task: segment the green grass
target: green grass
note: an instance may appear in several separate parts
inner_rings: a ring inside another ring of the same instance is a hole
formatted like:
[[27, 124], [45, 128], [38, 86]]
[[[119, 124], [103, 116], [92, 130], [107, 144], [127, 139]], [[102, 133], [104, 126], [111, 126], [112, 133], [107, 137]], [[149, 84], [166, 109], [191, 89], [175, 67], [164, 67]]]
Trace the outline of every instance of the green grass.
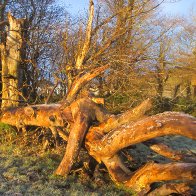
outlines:
[[42, 145], [31, 144], [26, 145], [22, 136], [16, 134], [15, 130], [10, 127], [6, 125], [1, 124], [0, 127], [1, 140], [0, 145], [0, 195], [45, 195], [49, 196], [58, 195], [74, 195], [78, 196], [85, 195], [96, 195], [94, 196], [103, 195], [113, 196], [118, 195], [123, 195], [121, 196], [128, 194], [123, 190], [118, 188], [110, 181], [103, 185], [104, 184], [99, 185], [91, 178], [82, 173], [72, 174], [66, 179], [62, 177], [56, 176], [53, 174], [61, 160], [64, 152], [64, 148], [56, 150], [52, 150], [45, 152], [42, 151]]

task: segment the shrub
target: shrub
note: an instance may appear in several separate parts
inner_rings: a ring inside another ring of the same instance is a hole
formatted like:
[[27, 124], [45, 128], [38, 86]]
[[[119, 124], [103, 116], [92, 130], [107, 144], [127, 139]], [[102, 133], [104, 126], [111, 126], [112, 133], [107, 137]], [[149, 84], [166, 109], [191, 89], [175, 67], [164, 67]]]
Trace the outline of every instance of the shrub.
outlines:
[[189, 114], [196, 117], [196, 98], [192, 99], [188, 99], [184, 97], [179, 97], [175, 102], [173, 106], [173, 111], [181, 111]]
[[15, 138], [16, 138], [16, 134], [17, 135], [16, 131], [12, 126], [2, 123], [0, 123], [0, 143], [10, 142], [11, 141]]
[[165, 97], [161, 98], [159, 97], [155, 97], [154, 100], [153, 106], [154, 104], [154, 106], [150, 113], [150, 114], [154, 114], [161, 113], [165, 111], [172, 111], [183, 112], [189, 114], [193, 116], [196, 116], [196, 98], [194, 99], [188, 99], [184, 97], [179, 97], [174, 100], [174, 99], [167, 98]]

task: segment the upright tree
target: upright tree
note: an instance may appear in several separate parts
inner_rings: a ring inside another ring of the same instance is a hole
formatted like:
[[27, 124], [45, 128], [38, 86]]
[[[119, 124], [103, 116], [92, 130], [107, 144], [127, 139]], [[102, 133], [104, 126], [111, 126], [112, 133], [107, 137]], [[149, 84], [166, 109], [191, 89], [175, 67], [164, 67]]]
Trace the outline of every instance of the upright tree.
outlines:
[[55, 46], [61, 43], [55, 43], [58, 39], [56, 38], [58, 34], [56, 33], [63, 23], [66, 14], [63, 9], [57, 5], [55, 0], [42, 0], [44, 1], [36, 0], [16, 0], [14, 1], [10, 1], [7, 7], [7, 9], [11, 11], [15, 17], [20, 18], [25, 18], [25, 22], [23, 28], [23, 52], [24, 50], [23, 57], [22, 68], [24, 76], [23, 81], [23, 94], [25, 98], [28, 102], [36, 101], [38, 93], [39, 88], [39, 83], [45, 80], [52, 82], [53, 76], [51, 76], [51, 71], [57, 62], [55, 56], [57, 53], [55, 52], [58, 47]]
[[24, 20], [14, 18], [9, 12], [8, 15], [8, 25], [7, 32], [5, 40], [5, 42], [1, 44], [1, 54], [2, 76], [2, 104], [1, 106], [2, 108], [18, 106], [20, 98], [20, 93], [22, 86], [22, 82], [23, 76], [21, 70], [21, 66], [22, 58], [21, 60], [22, 46], [22, 26], [24, 22]]

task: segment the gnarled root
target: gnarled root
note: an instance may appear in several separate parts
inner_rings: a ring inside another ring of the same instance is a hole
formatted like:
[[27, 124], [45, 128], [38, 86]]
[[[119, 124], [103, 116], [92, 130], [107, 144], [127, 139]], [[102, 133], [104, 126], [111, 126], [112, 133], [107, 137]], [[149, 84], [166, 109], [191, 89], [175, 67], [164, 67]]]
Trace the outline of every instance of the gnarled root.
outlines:
[[114, 156], [117, 152], [126, 147], [139, 143], [161, 136], [168, 135], [181, 135], [192, 139], [196, 139], [196, 131], [195, 119], [191, 116], [185, 114], [174, 112], [167, 112], [149, 117], [147, 117], [134, 123], [127, 124], [107, 133], [109, 134], [104, 134], [104, 130], [101, 129], [101, 127], [94, 127], [90, 129], [87, 135], [85, 144], [90, 153], [96, 160], [100, 162], [103, 157], [110, 157]]
[[91, 128], [86, 137], [86, 141], [85, 143], [90, 155], [91, 155], [99, 162], [103, 162], [106, 166], [112, 179], [118, 184], [122, 184], [125, 186], [135, 190], [135, 191], [140, 192], [147, 193], [150, 189], [150, 184], [160, 181], [177, 180], [181, 180], [190, 181], [195, 179], [196, 171], [196, 163], [174, 163], [164, 164], [148, 163], [136, 172], [132, 174], [126, 167], [122, 162], [117, 154], [120, 150], [126, 147], [142, 142], [161, 136], [168, 135], [172, 135], [176, 134], [188, 137], [196, 140], [196, 133], [195, 118], [185, 114], [173, 112], [166, 112], [164, 113], [142, 119], [130, 124], [123, 125], [113, 130], [106, 134], [105, 133], [101, 126]]
[[141, 168], [142, 169], [137, 170], [134, 174], [128, 181], [124, 183], [125, 185], [126, 186], [131, 188], [137, 192], [147, 193], [150, 189], [150, 185], [155, 182], [164, 181], [175, 180], [192, 181], [196, 179], [196, 163], [174, 163], [162, 164], [152, 163], [148, 163]]
[[165, 196], [176, 193], [177, 194], [182, 194], [187, 196], [191, 196], [192, 194], [192, 189], [189, 184], [190, 183], [165, 183], [167, 184], [163, 184], [161, 187], [157, 188], [153, 191], [149, 193], [148, 192], [148, 196], [157, 196], [157, 195], [161, 196]]

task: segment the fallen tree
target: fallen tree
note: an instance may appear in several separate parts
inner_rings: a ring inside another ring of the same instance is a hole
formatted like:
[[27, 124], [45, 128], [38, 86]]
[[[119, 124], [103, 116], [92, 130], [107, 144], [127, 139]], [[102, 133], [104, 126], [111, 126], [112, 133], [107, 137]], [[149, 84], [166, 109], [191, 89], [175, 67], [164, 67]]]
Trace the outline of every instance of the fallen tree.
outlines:
[[[185, 193], [191, 190], [190, 185], [195, 181], [196, 169], [195, 157], [184, 158], [187, 157], [168, 148], [162, 144], [151, 144], [150, 148], [160, 154], [175, 161], [175, 162], [164, 164], [149, 162], [134, 172], [131, 172], [121, 159], [119, 152], [123, 149], [130, 146], [147, 141], [160, 136], [171, 135], [180, 135], [196, 140], [196, 118], [185, 114], [173, 112], [167, 112], [149, 117], [145, 116], [146, 112], [151, 109], [152, 105], [151, 100], [147, 99], [138, 106], [118, 115], [111, 114], [106, 110], [102, 104], [103, 100], [99, 98], [94, 97], [89, 94], [81, 98], [78, 95], [82, 88], [90, 81], [108, 69], [110, 65], [98, 66], [93, 68], [89, 71], [83, 69], [86, 57], [89, 50], [92, 32], [93, 1], [90, 1], [90, 12], [89, 20], [87, 25], [85, 42], [80, 54], [76, 60], [77, 75], [74, 81], [70, 82], [70, 86], [67, 95], [62, 101], [57, 104], [52, 104], [32, 105], [6, 109], [2, 111], [0, 121], [17, 127], [18, 130], [22, 129], [25, 135], [26, 131], [26, 127], [31, 125], [49, 128], [52, 132], [57, 141], [59, 137], [67, 141], [67, 144], [64, 156], [55, 173], [58, 175], [67, 176], [70, 172], [73, 165], [76, 161], [83, 142], [87, 151], [98, 163], [104, 163], [113, 181], [117, 184], [131, 189], [143, 195], [148, 193], [152, 195], [158, 193], [168, 194], [175, 193]], [[180, 181], [180, 183], [170, 182], [160, 187], [155, 190], [151, 189], [151, 184], [155, 182], [164, 181], [172, 181]], [[123, 35], [120, 32], [119, 36]]]
[[[155, 182], [161, 181], [180, 180], [187, 183], [185, 187], [179, 190], [187, 191], [188, 184], [195, 180], [196, 170], [196, 163], [190, 159], [176, 158], [175, 161], [184, 161], [182, 162], [175, 162], [166, 164], [148, 163], [133, 173], [122, 163], [119, 152], [126, 147], [150, 140], [157, 137], [167, 135], [180, 135], [196, 140], [196, 133], [195, 118], [185, 114], [173, 112], [167, 112], [148, 117], [143, 116], [152, 106], [150, 99], [146, 100], [137, 107], [129, 110], [121, 115], [111, 115], [99, 104], [94, 102], [91, 97], [86, 97], [77, 99], [70, 104], [66, 105], [64, 101], [60, 104], [37, 105], [8, 109], [2, 113], [1, 122], [7, 123], [20, 128], [24, 128], [28, 125], [33, 125], [46, 127], [56, 130], [54, 134], [58, 134], [58, 128], [64, 128], [69, 124], [70, 128], [65, 154], [60, 164], [55, 173], [58, 175], [68, 176], [74, 163], [77, 159], [82, 144], [84, 141], [88, 153], [95, 158], [97, 162], [105, 164], [112, 179], [116, 183], [132, 189], [143, 194], [145, 194], [151, 190], [150, 185]], [[175, 152], [172, 152], [166, 148], [162, 150], [155, 148], [155, 143], [151, 148], [162, 155], [173, 159]], [[159, 189], [164, 193], [164, 186]], [[177, 190], [171, 188], [170, 192]], [[91, 125], [96, 123], [98, 125]]]

